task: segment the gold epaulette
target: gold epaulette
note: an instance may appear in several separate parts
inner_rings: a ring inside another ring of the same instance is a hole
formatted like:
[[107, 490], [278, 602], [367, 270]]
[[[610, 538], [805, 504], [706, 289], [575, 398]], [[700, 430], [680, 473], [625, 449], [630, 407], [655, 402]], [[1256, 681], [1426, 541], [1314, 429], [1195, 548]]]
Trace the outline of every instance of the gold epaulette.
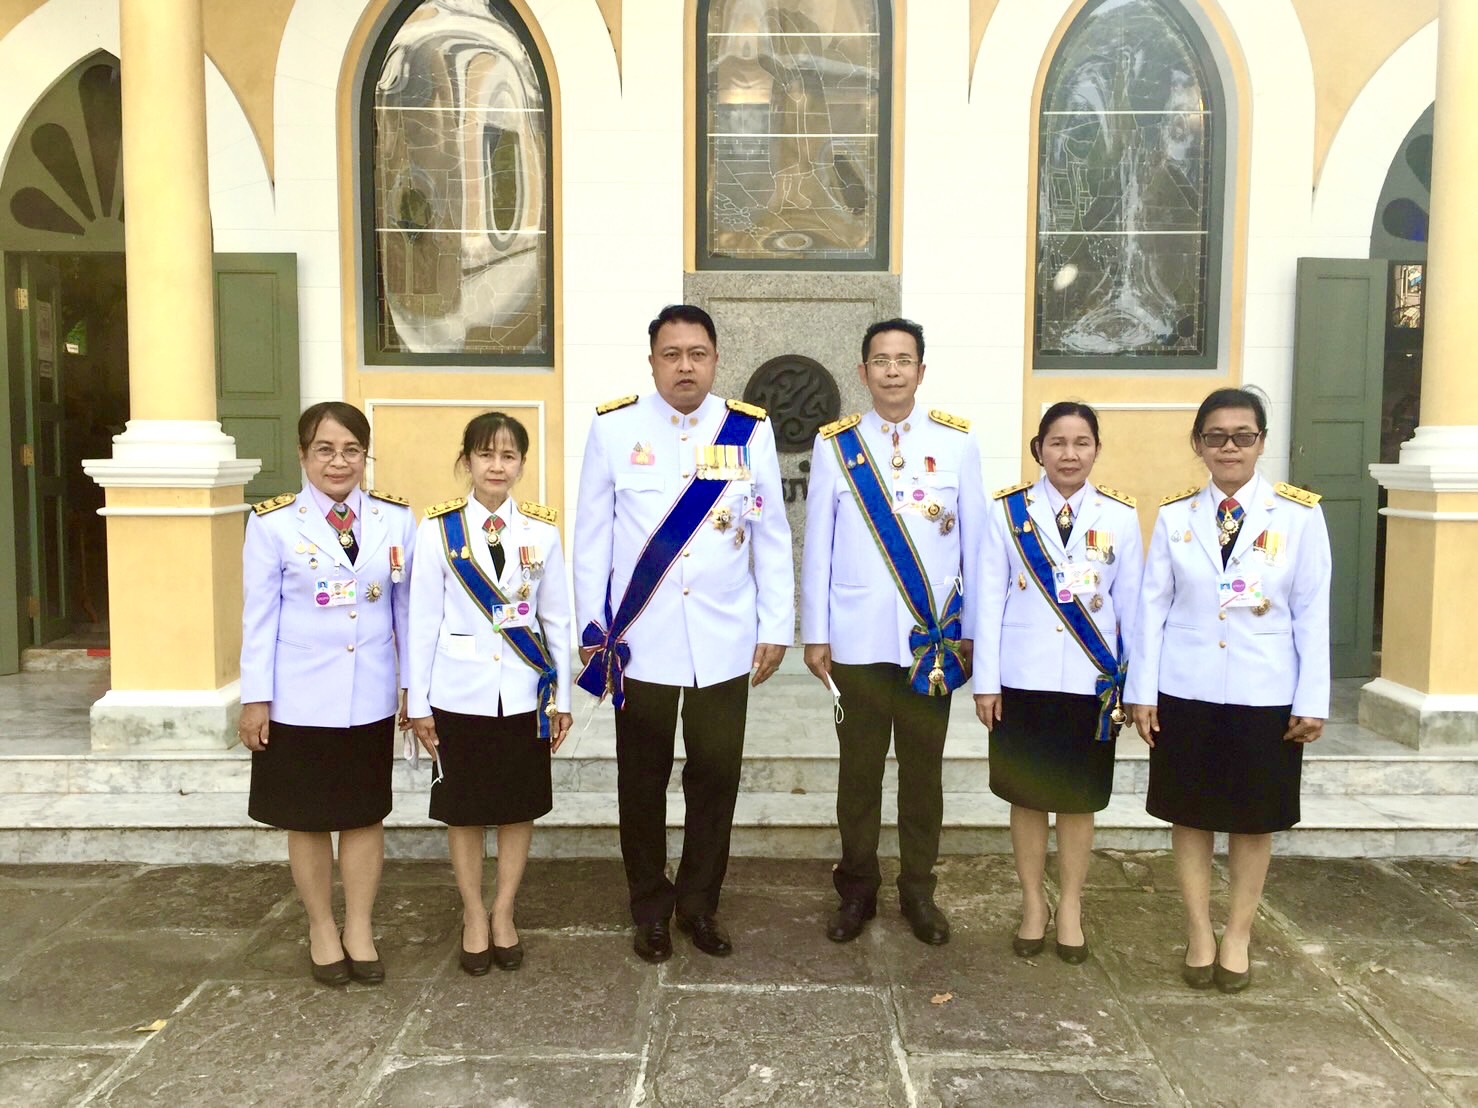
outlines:
[[936, 422], [959, 431], [968, 432], [971, 425], [969, 420], [937, 409], [931, 409], [928, 416]]
[[1002, 499], [1019, 491], [1030, 489], [1034, 482], [1023, 482], [1018, 484], [997, 490], [993, 495], [993, 499]]
[[726, 404], [728, 409], [750, 416], [759, 421], [763, 421], [768, 418], [766, 409], [741, 400], [727, 399]]
[[429, 506], [425, 513], [425, 518], [435, 518], [464, 508], [467, 502], [465, 497], [458, 497]]
[[409, 506], [410, 502], [405, 498], [392, 494], [373, 489], [367, 490], [367, 495], [375, 499], [403, 506]]
[[1098, 485], [1096, 487], [1099, 493], [1109, 498], [1132, 508], [1137, 508], [1137, 501], [1135, 497], [1112, 488], [1106, 486]]
[[639, 398], [638, 394], [632, 394], [599, 404], [596, 408], [597, 415], [604, 415], [636, 403]]
[[1275, 485], [1275, 491], [1277, 495], [1309, 507], [1316, 506], [1322, 498], [1320, 495], [1287, 483], [1280, 482]]
[[1200, 492], [1203, 486], [1194, 486], [1182, 491], [1169, 495], [1162, 499], [1161, 507], [1190, 497]]
[[558, 519], [558, 511], [551, 507], [535, 502], [519, 501], [518, 510], [525, 516], [551, 524], [556, 524]]
[[819, 427], [819, 433], [823, 438], [828, 439], [835, 437], [836, 435], [857, 425], [862, 418], [860, 413], [854, 413]]
[[292, 504], [296, 498], [296, 494], [282, 494], [273, 498], [254, 504], [252, 510], [258, 517]]

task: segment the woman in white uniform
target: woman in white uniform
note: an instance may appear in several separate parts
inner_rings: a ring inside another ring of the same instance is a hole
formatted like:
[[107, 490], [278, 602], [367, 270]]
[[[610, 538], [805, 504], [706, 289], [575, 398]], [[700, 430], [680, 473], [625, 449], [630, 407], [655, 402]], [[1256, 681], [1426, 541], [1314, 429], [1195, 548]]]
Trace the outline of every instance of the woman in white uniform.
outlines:
[[1108, 805], [1112, 788], [1116, 736], [1123, 716], [1118, 702], [1126, 643], [1134, 628], [1142, 566], [1142, 540], [1133, 498], [1089, 481], [1101, 446], [1097, 414], [1086, 404], [1059, 401], [1044, 413], [1030, 450], [1045, 472], [1037, 482], [1000, 490], [980, 557], [979, 587], [982, 591], [973, 683], [977, 715], [990, 730], [989, 767], [991, 792], [1011, 803], [1012, 845], [1023, 897], [1022, 921], [1012, 944], [1017, 956], [1032, 957], [1042, 952], [1050, 913], [1044, 887], [1049, 812], [1055, 812], [1060, 883], [1055, 950], [1064, 961], [1077, 965], [1089, 956], [1081, 920], [1081, 899], [1092, 848], [1095, 813]]
[[[477, 977], [493, 966], [516, 971], [524, 959], [514, 920], [514, 902], [528, 856], [534, 820], [552, 810], [551, 757], [569, 731], [571, 608], [554, 509], [512, 499], [510, 493], [523, 471], [529, 445], [527, 430], [516, 419], [498, 411], [475, 416], [465, 429], [458, 464], [471, 479], [471, 496], [431, 506], [417, 533], [426, 555], [412, 576], [409, 711], [418, 740], [439, 762], [430, 800], [430, 816], [448, 825], [449, 851], [463, 905], [462, 969]], [[482, 891], [485, 827], [498, 827], [496, 895], [489, 914]]]
[[[1190, 439], [1210, 473], [1210, 482], [1164, 499], [1156, 522], [1145, 568], [1139, 625], [1125, 695], [1138, 731], [1151, 748], [1147, 811], [1173, 824], [1173, 847], [1189, 927], [1182, 977], [1191, 988], [1239, 992], [1250, 984], [1249, 936], [1269, 864], [1273, 832], [1293, 826], [1300, 818], [1299, 791], [1303, 745], [1320, 737], [1328, 711], [1330, 691], [1329, 636], [1330, 546], [1318, 496], [1290, 485], [1269, 483], [1255, 469], [1267, 439], [1264, 400], [1253, 391], [1227, 388], [1210, 393], [1198, 411]], [[1210, 915], [1210, 886], [1214, 833], [1229, 832], [1230, 893], [1227, 924], [1218, 947]]]

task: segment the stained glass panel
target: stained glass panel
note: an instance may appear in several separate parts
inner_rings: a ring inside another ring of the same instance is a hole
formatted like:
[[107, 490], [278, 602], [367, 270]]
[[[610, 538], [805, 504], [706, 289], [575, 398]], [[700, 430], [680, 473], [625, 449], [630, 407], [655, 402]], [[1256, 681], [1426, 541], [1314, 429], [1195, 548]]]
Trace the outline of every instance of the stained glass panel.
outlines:
[[1039, 145], [1036, 343], [1037, 355], [1068, 357], [1202, 356], [1213, 348], [1212, 268], [1218, 248], [1212, 223], [1219, 185], [1216, 86], [1189, 35], [1158, 0], [1107, 0], [1083, 12], [1070, 29], [1053, 61], [1042, 101]]
[[386, 50], [374, 92], [374, 201], [379, 350], [387, 353], [504, 356], [550, 354], [549, 127], [542, 74], [517, 30], [498, 5], [485, 0], [425, 0], [404, 20]]
[[773, 267], [789, 260], [885, 264], [879, 210], [887, 127], [883, 89], [885, 43], [876, 0], [713, 0], [708, 6], [704, 38], [706, 69], [704, 151], [706, 183], [703, 198], [704, 264], [716, 259]]

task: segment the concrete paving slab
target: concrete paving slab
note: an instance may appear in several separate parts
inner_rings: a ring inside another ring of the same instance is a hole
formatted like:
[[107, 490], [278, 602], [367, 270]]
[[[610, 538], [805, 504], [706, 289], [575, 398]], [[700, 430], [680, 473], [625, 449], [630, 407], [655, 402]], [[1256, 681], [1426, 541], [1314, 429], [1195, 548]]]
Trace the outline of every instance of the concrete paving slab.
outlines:
[[602, 1106], [627, 1104], [639, 1070], [637, 1057], [622, 1059], [564, 1056], [541, 1061], [471, 1058], [437, 1059], [392, 1059], [388, 1069], [365, 1103], [376, 1108], [427, 1108], [434, 1105], [506, 1105], [521, 1108], [572, 1108], [583, 1105]]
[[[1418, 896], [1419, 888], [1397, 869], [1366, 860], [1276, 858], [1271, 864], [1265, 890], [1265, 903], [1287, 918], [1304, 938], [1317, 941], [1473, 941], [1478, 938], [1473, 922], [1435, 898]], [[1399, 911], [1390, 910], [1397, 905], [1405, 906]]]
[[125, 883], [112, 886], [78, 922], [80, 927], [99, 930], [124, 931], [158, 928], [198, 931], [251, 929], [285, 899], [296, 899], [290, 874], [283, 865], [259, 864], [226, 869], [218, 866], [174, 866], [154, 868], [137, 874]]
[[[519, 890], [516, 923], [520, 929], [624, 932], [632, 926], [624, 868], [618, 859], [534, 859], [527, 867]], [[484, 888], [489, 904], [495, 888], [496, 862], [489, 862]], [[449, 865], [444, 870], [448, 883], [452, 877]]]
[[1393, 862], [1396, 869], [1410, 877], [1423, 889], [1434, 893], [1448, 904], [1473, 920], [1478, 921], [1478, 863], [1471, 859], [1406, 859]]
[[915, 1079], [919, 1084], [918, 1104], [930, 1108], [980, 1108], [987, 1105], [1043, 1104], [1059, 1108], [1101, 1108], [1105, 1104], [1125, 1106], [1178, 1106], [1182, 1103], [1153, 1066], [1136, 1070], [1086, 1069], [1078, 1073], [985, 1064], [943, 1061], [929, 1063], [915, 1069]]
[[36, 888], [8, 884], [0, 884], [0, 971], [16, 960], [25, 957], [27, 947], [38, 937], [54, 932], [93, 906], [97, 899], [96, 890], [87, 887], [69, 888]]
[[40, 1048], [0, 1048], [0, 1108], [63, 1108], [80, 1102], [89, 1089], [126, 1055], [92, 1050], [63, 1052]]

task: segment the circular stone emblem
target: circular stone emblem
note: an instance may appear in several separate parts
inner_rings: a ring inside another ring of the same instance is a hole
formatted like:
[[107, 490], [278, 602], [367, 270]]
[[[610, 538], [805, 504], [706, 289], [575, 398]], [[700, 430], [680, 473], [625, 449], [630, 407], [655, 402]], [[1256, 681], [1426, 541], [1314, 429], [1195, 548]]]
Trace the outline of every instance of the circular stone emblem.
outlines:
[[765, 362], [754, 372], [744, 390], [743, 400], [766, 408], [772, 423], [778, 450], [784, 453], [801, 453], [810, 451], [817, 429], [840, 416], [841, 398], [835, 379], [822, 365], [812, 359], [798, 355], [784, 355]]

